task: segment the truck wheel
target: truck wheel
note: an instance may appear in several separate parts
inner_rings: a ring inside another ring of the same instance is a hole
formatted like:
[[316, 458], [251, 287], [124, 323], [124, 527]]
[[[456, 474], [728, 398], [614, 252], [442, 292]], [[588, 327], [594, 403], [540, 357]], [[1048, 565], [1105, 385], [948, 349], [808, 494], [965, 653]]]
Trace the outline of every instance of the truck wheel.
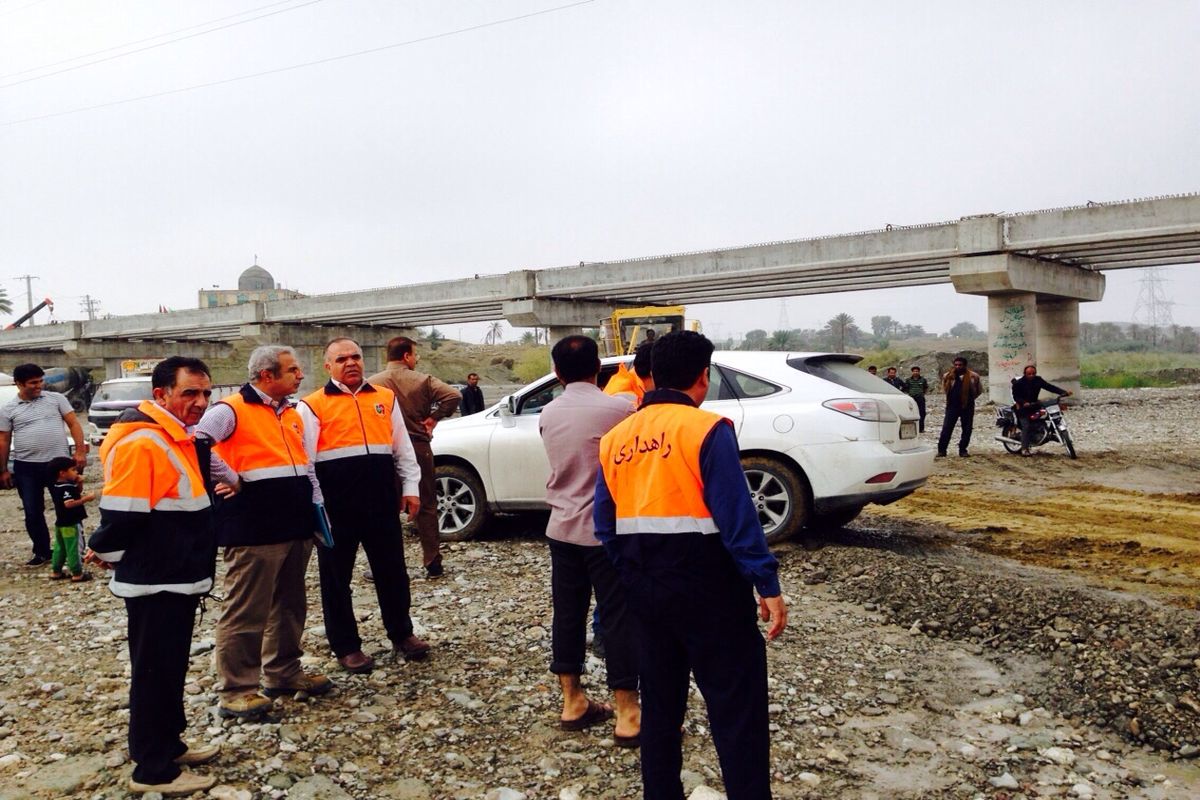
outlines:
[[795, 536], [811, 518], [809, 492], [806, 481], [792, 469], [773, 459], [759, 456], [746, 456], [741, 459], [743, 470], [751, 496], [768, 543], [773, 544], [782, 542]]
[[441, 465], [436, 467], [435, 474], [439, 536], [442, 541], [463, 541], [475, 538], [483, 528], [489, 516], [484, 490], [477, 476], [471, 470], [455, 465]]

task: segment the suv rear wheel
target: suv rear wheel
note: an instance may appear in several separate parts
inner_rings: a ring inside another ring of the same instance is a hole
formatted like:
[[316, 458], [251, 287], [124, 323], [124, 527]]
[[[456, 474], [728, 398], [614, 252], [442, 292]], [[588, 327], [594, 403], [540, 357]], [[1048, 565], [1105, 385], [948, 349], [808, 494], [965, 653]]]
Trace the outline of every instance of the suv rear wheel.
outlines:
[[808, 520], [810, 504], [806, 482], [791, 468], [773, 459], [759, 456], [745, 456], [741, 460], [750, 494], [769, 544], [775, 544], [793, 537], [802, 529]]
[[484, 490], [478, 478], [472, 471], [458, 465], [440, 465], [435, 468], [435, 479], [439, 536], [442, 541], [463, 541], [475, 538], [483, 528], [489, 516]]

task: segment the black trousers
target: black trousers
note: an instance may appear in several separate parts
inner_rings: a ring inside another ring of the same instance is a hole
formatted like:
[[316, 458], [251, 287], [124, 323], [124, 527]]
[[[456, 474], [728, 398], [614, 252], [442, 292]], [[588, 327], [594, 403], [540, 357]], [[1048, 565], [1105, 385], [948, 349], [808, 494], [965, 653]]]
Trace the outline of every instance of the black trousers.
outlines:
[[765, 643], [757, 627], [753, 594], [747, 583], [741, 600], [720, 606], [649, 586], [631, 587], [630, 605], [644, 632], [640, 640], [642, 726], [640, 736], [644, 800], [684, 800], [680, 774], [682, 766], [682, 727], [686, 711], [690, 671], [706, 703], [709, 722], [729, 800], [770, 800], [770, 781], [768, 699]]
[[334, 653], [339, 658], [360, 650], [362, 646], [352, 601], [351, 585], [356, 557], [360, 544], [365, 552], [372, 572], [382, 620], [389, 639], [396, 644], [412, 635], [413, 629], [410, 613], [411, 595], [404, 554], [401, 525], [394, 505], [385, 508], [367, 507], [365, 511], [340, 509], [329, 503], [328, 508], [335, 548], [317, 547], [323, 612], [327, 638]]
[[184, 687], [189, 664], [190, 648], [199, 596], [160, 592], [150, 595], [125, 599], [128, 616], [128, 641], [131, 664], [129, 742], [130, 757], [135, 763], [132, 779], [141, 783], [154, 784], [169, 782], [179, 775], [181, 769], [173, 761], [188, 749], [181, 736], [186, 728], [183, 700]]
[[974, 406], [970, 405], [964, 408], [956, 406], [947, 406], [938, 444], [938, 452], [945, 453], [949, 444], [956, 421], [961, 423], [961, 432], [958, 447], [960, 454], [968, 449], [973, 428]]
[[48, 463], [13, 460], [13, 480], [23, 507], [25, 526], [31, 542], [34, 556], [49, 559], [51, 555], [50, 537], [45, 516], [45, 491], [51, 483], [47, 470]]
[[919, 432], [925, 432], [926, 410], [926, 397], [922, 395], [920, 396], [913, 396], [919, 412]]
[[638, 689], [638, 668], [636, 623], [629, 612], [619, 575], [601, 546], [583, 546], [549, 539], [552, 571], [552, 599], [553, 607], [551, 672], [558, 674], [582, 675], [584, 668], [589, 603], [594, 589], [601, 628], [604, 632], [607, 683], [610, 689], [634, 690]]

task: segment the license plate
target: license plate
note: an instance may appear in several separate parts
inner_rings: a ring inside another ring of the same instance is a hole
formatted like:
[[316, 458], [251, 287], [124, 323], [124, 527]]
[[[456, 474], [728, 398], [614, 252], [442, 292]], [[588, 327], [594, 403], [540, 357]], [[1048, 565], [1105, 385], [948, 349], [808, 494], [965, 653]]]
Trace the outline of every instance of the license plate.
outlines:
[[917, 424], [914, 420], [910, 422], [901, 422], [900, 429], [900, 439], [912, 439], [917, 437]]

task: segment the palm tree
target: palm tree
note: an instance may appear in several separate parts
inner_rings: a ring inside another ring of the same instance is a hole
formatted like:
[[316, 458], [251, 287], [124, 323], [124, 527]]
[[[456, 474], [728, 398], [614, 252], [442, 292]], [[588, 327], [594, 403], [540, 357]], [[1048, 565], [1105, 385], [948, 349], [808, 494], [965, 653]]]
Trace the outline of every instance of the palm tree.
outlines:
[[845, 353], [847, 340], [852, 340], [857, 330], [853, 317], [845, 313], [840, 313], [826, 323], [825, 329], [830, 336], [833, 342], [837, 344], [837, 350]]
[[13, 309], [12, 303], [7, 294], [7, 290], [0, 286], [0, 314], [7, 314], [12, 313]]
[[491, 322], [484, 337], [484, 342], [488, 344], [496, 344], [503, 339], [503, 323], [499, 321]]
[[787, 330], [777, 330], [772, 333], [768, 341], [767, 349], [777, 351], [787, 351], [791, 349], [792, 339], [792, 332]]
[[520, 338], [520, 344], [528, 346], [538, 344], [538, 336], [535, 329], [535, 331], [525, 331]]

